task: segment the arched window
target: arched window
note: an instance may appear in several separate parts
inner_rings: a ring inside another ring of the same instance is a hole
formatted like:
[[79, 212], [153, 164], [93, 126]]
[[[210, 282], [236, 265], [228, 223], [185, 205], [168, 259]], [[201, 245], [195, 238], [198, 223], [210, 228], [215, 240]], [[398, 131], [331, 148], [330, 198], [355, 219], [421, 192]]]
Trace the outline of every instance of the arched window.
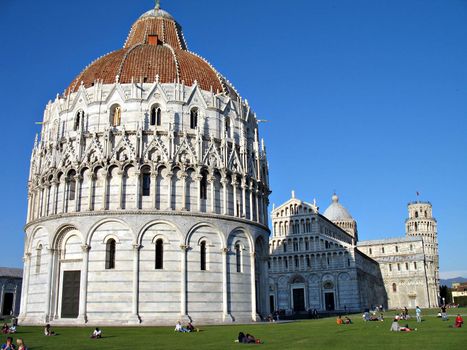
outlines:
[[41, 261], [42, 249], [42, 245], [39, 245], [37, 249], [36, 250], [36, 274], [39, 274], [41, 269]]
[[76, 194], [76, 178], [75, 180], [76, 172], [73, 170], [69, 172], [68, 179], [68, 200], [72, 201], [75, 200]]
[[195, 129], [198, 125], [198, 109], [196, 108], [192, 108], [190, 112], [190, 127], [191, 129]]
[[397, 286], [395, 282], [394, 284], [393, 282], [392, 287], [393, 292], [397, 292]]
[[415, 218], [418, 218], [418, 211], [415, 211]]
[[79, 130], [81, 122], [82, 117], [84, 114], [85, 113], [81, 110], [76, 113], [76, 114], [73, 126], [73, 130], [75, 131]]
[[204, 241], [203, 240], [200, 244], [200, 270], [205, 271], [206, 269], [206, 242]]
[[115, 261], [116, 245], [116, 241], [113, 239], [109, 239], [106, 244], [106, 253], [105, 268], [108, 269], [115, 269]]
[[399, 252], [399, 249], [397, 245], [395, 247], [395, 252]]
[[151, 176], [149, 168], [145, 167], [142, 173], [142, 196], [150, 196], [151, 190]]
[[161, 124], [161, 108], [157, 105], [155, 105], [151, 107], [150, 120], [150, 125], [153, 126], [155, 125], [160, 126]]
[[416, 223], [414, 223], [415, 230], [416, 232], [418, 228], [418, 224]]
[[117, 127], [115, 126], [120, 126], [121, 122], [121, 108], [118, 104], [113, 106], [112, 106], [110, 110], [110, 122], [112, 126]]
[[236, 263], [236, 270], [237, 272], [241, 272], [242, 263], [241, 262], [241, 249], [239, 244], [237, 244], [235, 245]]
[[285, 241], [283, 244], [283, 252], [286, 253], [287, 251], [287, 244]]
[[204, 171], [201, 172], [200, 189], [200, 198], [203, 199], [207, 199], [207, 173]]
[[155, 249], [155, 269], [163, 269], [163, 240], [161, 239], [157, 239]]
[[369, 254], [372, 255], [372, 248], [369, 248]]
[[381, 251], [384, 255], [385, 251], [384, 246], [383, 248], [382, 246]]

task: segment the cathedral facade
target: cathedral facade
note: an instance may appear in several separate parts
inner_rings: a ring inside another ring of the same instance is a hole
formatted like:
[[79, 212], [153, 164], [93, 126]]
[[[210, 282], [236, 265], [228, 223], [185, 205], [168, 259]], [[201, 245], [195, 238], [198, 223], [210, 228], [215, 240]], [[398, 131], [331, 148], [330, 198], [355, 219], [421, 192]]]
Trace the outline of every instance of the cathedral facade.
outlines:
[[269, 312], [280, 311], [286, 314], [301, 313], [315, 309], [319, 312], [357, 312], [374, 305], [386, 305], [386, 292], [378, 263], [359, 250], [356, 245], [358, 237], [357, 224], [345, 208], [340, 204], [335, 194], [332, 199], [332, 204], [321, 215], [316, 204], [299, 200], [292, 194], [292, 198], [272, 211], [273, 232], [270, 241], [269, 278]]
[[419, 306], [423, 308], [435, 307], [439, 306], [439, 275], [437, 233], [436, 222], [432, 215], [431, 203], [418, 201], [408, 204], [409, 217], [406, 221], [406, 237], [367, 241], [358, 241], [357, 224], [346, 208], [341, 205], [337, 196], [333, 195], [331, 204], [321, 215], [316, 205], [299, 200], [293, 195], [291, 199], [272, 211], [273, 232], [270, 241], [269, 278], [269, 312], [280, 310], [288, 315], [315, 309], [319, 312], [334, 312], [359, 311], [381, 305], [385, 308], [393, 309]]
[[269, 193], [267, 160], [264, 144], [259, 139], [257, 118], [247, 101], [242, 99], [232, 85], [203, 58], [188, 50], [181, 28], [171, 15], [157, 7], [143, 14], [133, 25], [123, 48], [98, 58], [82, 71], [64, 92], [46, 106], [40, 137], [36, 138], [31, 158], [24, 263], [24, 276], [20, 320], [24, 324], [54, 323], [59, 324], [172, 324], [178, 320], [193, 320], [204, 323], [256, 320], [267, 308], [268, 202]]

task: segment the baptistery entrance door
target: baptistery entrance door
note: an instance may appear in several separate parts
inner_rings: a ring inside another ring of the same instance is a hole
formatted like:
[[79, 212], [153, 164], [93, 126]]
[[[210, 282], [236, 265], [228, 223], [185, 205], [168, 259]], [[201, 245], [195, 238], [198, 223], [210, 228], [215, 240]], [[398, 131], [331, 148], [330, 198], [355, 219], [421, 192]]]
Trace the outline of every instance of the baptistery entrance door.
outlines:
[[77, 318], [79, 313], [80, 282], [81, 276], [81, 271], [64, 271], [63, 274], [62, 295], [61, 316], [63, 318]]
[[10, 314], [13, 309], [13, 304], [14, 294], [12, 293], [5, 293], [4, 296], [2, 310], [2, 315], [10, 315]]

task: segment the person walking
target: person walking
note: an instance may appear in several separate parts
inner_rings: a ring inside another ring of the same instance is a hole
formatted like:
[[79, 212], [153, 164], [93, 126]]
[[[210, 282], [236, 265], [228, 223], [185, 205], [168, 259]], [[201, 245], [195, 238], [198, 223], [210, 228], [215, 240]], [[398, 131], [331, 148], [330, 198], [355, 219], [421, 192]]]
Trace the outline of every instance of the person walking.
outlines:
[[447, 321], [448, 319], [447, 313], [446, 310], [446, 306], [444, 303], [441, 307], [441, 313], [442, 319], [443, 321]]
[[417, 323], [418, 323], [422, 322], [421, 312], [422, 314], [422, 312], [419, 306], [416, 306], [416, 317]]

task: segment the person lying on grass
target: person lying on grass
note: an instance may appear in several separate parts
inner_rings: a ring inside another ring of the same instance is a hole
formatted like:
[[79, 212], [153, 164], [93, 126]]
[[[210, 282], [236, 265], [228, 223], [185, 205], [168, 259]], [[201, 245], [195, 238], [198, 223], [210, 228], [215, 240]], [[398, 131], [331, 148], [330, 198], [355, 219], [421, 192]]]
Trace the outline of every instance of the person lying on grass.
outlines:
[[238, 338], [234, 341], [236, 342], [246, 344], [262, 344], [261, 340], [260, 339], [256, 339], [253, 335], [247, 333], [246, 336], [243, 332], [239, 332]]

